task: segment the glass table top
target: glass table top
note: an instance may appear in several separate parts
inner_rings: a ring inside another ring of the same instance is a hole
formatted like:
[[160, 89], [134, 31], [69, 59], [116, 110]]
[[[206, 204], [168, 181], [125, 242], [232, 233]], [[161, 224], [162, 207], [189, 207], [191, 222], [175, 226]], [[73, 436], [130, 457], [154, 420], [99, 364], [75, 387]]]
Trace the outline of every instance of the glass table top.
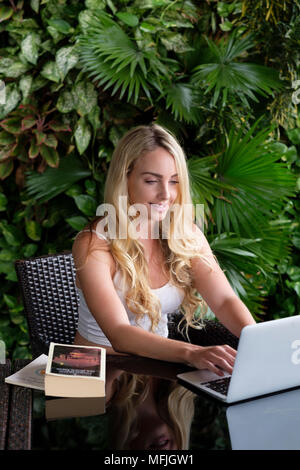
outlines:
[[228, 406], [220, 403], [208, 396], [178, 382], [175, 375], [189, 369], [183, 365], [129, 356], [107, 356], [106, 377], [106, 399], [83, 399], [45, 398], [43, 392], [34, 391], [32, 439], [32, 449], [40, 450], [99, 450], [165, 452], [187, 451], [194, 452], [206, 450], [289, 449], [300, 450], [299, 430], [300, 420], [300, 389], [293, 390]]

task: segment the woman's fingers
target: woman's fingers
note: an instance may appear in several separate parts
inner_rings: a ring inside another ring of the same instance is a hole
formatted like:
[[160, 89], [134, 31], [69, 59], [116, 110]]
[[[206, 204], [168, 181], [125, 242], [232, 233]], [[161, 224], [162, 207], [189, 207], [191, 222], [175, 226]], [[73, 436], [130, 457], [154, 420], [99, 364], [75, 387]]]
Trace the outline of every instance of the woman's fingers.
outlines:
[[224, 372], [219, 368], [215, 366], [212, 362], [206, 362], [207, 366], [205, 368], [209, 370], [219, 376], [222, 377], [224, 376]]
[[231, 374], [232, 374], [236, 353], [234, 349], [227, 345], [222, 346], [214, 346], [210, 347], [202, 348], [200, 354], [201, 360], [201, 364], [200, 368], [206, 368], [220, 376], [224, 375], [223, 370]]

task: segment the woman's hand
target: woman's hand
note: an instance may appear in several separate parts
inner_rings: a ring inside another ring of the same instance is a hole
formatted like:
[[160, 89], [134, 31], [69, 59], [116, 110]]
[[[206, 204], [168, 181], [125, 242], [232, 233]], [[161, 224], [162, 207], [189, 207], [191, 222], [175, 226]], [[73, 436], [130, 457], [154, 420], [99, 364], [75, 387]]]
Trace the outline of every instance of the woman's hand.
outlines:
[[225, 371], [232, 375], [233, 367], [236, 355], [236, 350], [227, 345], [223, 345], [221, 346], [212, 346], [206, 347], [196, 346], [191, 350], [189, 363], [198, 369], [207, 369], [215, 373], [221, 377], [224, 375], [223, 371]]

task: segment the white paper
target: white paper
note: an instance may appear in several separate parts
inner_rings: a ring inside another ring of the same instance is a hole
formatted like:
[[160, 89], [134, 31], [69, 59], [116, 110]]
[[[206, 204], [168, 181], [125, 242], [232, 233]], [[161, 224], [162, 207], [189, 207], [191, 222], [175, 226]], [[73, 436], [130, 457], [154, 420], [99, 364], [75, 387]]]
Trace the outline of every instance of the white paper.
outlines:
[[5, 377], [5, 382], [9, 384], [21, 386], [41, 390], [45, 390], [45, 372], [47, 363], [48, 355], [42, 354], [37, 358], [23, 368], [12, 375], [6, 378]]

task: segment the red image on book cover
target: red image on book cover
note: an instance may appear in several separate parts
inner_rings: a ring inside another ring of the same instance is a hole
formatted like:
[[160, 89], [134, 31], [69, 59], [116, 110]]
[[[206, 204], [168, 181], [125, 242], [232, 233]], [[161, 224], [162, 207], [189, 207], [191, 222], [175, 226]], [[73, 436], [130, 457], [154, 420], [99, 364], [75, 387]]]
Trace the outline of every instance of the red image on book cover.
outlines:
[[51, 373], [70, 375], [79, 375], [99, 377], [100, 371], [101, 351], [93, 348], [79, 348], [75, 346], [67, 346], [55, 345], [53, 352], [53, 357], [51, 365]]

